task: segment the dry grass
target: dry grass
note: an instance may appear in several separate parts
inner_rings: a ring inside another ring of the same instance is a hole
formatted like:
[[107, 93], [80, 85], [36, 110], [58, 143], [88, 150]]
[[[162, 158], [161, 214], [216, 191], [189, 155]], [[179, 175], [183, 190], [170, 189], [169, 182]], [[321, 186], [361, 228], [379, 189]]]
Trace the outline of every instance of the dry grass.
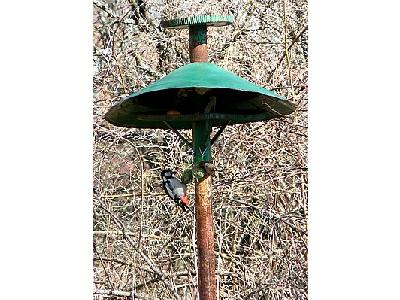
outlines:
[[[159, 174], [162, 168], [170, 167], [180, 172], [191, 163], [192, 152], [170, 131], [117, 128], [107, 123], [103, 117], [108, 108], [125, 95], [147, 85], [176, 68], [188, 62], [187, 31], [167, 31], [157, 27], [162, 18], [205, 13], [234, 13], [236, 20], [233, 26], [209, 30], [210, 60], [239, 75], [289, 98], [297, 105], [297, 109], [289, 118], [227, 127], [213, 147], [213, 158], [217, 168], [213, 181], [213, 197], [216, 257], [219, 299], [307, 299], [307, 108], [307, 3], [302, 1], [205, 1], [200, 5], [190, 1], [113, 1], [95, 0], [94, 11], [94, 195], [94, 299], [132, 299], [132, 293], [135, 299], [196, 299], [196, 246], [194, 238], [194, 219], [191, 212], [182, 212], [162, 191]], [[194, 185], [189, 185], [190, 196], [193, 200]], [[191, 132], [182, 131], [189, 137]]]

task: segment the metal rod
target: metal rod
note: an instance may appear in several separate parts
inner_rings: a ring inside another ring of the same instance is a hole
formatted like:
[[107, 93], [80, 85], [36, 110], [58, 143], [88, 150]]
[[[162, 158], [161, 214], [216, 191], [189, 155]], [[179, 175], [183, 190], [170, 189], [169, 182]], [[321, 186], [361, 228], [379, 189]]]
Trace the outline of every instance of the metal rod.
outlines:
[[188, 141], [185, 137], [180, 134], [178, 130], [172, 127], [167, 121], [163, 121], [170, 129], [174, 131], [178, 136], [188, 147], [192, 148], [192, 143]]
[[221, 126], [217, 132], [213, 137], [210, 142], [211, 145], [215, 144], [214, 143], [222, 133], [223, 131], [229, 123], [229, 121], [227, 122], [222, 126]]

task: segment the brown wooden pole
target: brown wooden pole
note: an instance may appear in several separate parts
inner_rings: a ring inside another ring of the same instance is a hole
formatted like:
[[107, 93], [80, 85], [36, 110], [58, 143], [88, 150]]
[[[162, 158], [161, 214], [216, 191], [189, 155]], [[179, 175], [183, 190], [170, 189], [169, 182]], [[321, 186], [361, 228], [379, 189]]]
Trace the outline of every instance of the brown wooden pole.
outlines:
[[208, 176], [195, 184], [195, 191], [196, 227], [196, 232], [198, 252], [198, 268], [199, 272], [198, 277], [198, 282], [199, 300], [216, 300], [216, 286], [215, 267], [214, 244], [214, 235], [212, 213], [212, 206], [210, 194], [210, 188], [211, 178]]

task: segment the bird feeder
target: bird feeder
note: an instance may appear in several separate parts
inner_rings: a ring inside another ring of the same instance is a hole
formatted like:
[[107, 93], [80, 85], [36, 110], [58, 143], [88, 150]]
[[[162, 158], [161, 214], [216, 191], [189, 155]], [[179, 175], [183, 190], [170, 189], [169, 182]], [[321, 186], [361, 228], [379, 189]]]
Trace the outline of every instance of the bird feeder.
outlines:
[[[189, 28], [189, 39], [190, 63], [175, 70], [159, 80], [136, 92], [111, 107], [104, 117], [107, 121], [117, 126], [140, 128], [157, 128], [174, 130], [193, 150], [193, 159], [194, 167], [203, 168], [202, 176], [195, 181], [195, 211], [199, 269], [198, 280], [199, 299], [206, 300], [216, 299], [216, 289], [213, 224], [212, 217], [212, 204], [210, 190], [211, 185], [210, 178], [212, 173], [204, 169], [204, 163], [211, 163], [211, 146], [227, 125], [259, 121], [264, 121], [288, 115], [294, 111], [294, 105], [282, 97], [273, 92], [236, 75], [214, 64], [208, 62], [207, 35], [207, 26], [223, 26], [231, 24], [233, 20], [233, 16], [225, 16], [208, 15], [176, 19], [162, 22], [162, 27], [178, 29]], [[191, 129], [193, 142], [189, 142], [179, 133], [178, 129]], [[211, 127], [219, 127], [217, 133], [211, 138]]]

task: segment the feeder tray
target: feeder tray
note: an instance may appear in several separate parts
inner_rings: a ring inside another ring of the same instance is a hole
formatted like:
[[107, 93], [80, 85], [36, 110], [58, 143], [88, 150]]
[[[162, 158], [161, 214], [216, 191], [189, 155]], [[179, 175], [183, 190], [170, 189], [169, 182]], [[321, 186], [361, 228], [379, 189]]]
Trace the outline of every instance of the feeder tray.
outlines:
[[193, 121], [209, 120], [210, 126], [221, 126], [227, 122], [231, 124], [259, 121], [267, 121], [274, 118], [290, 114], [294, 111], [294, 105], [280, 96], [269, 90], [254, 84], [214, 64], [201, 62], [188, 64], [173, 71], [168, 75], [133, 94], [124, 99], [110, 108], [105, 117], [107, 121], [117, 126], [144, 128], [157, 128], [170, 129], [165, 120], [175, 129], [191, 129]]

